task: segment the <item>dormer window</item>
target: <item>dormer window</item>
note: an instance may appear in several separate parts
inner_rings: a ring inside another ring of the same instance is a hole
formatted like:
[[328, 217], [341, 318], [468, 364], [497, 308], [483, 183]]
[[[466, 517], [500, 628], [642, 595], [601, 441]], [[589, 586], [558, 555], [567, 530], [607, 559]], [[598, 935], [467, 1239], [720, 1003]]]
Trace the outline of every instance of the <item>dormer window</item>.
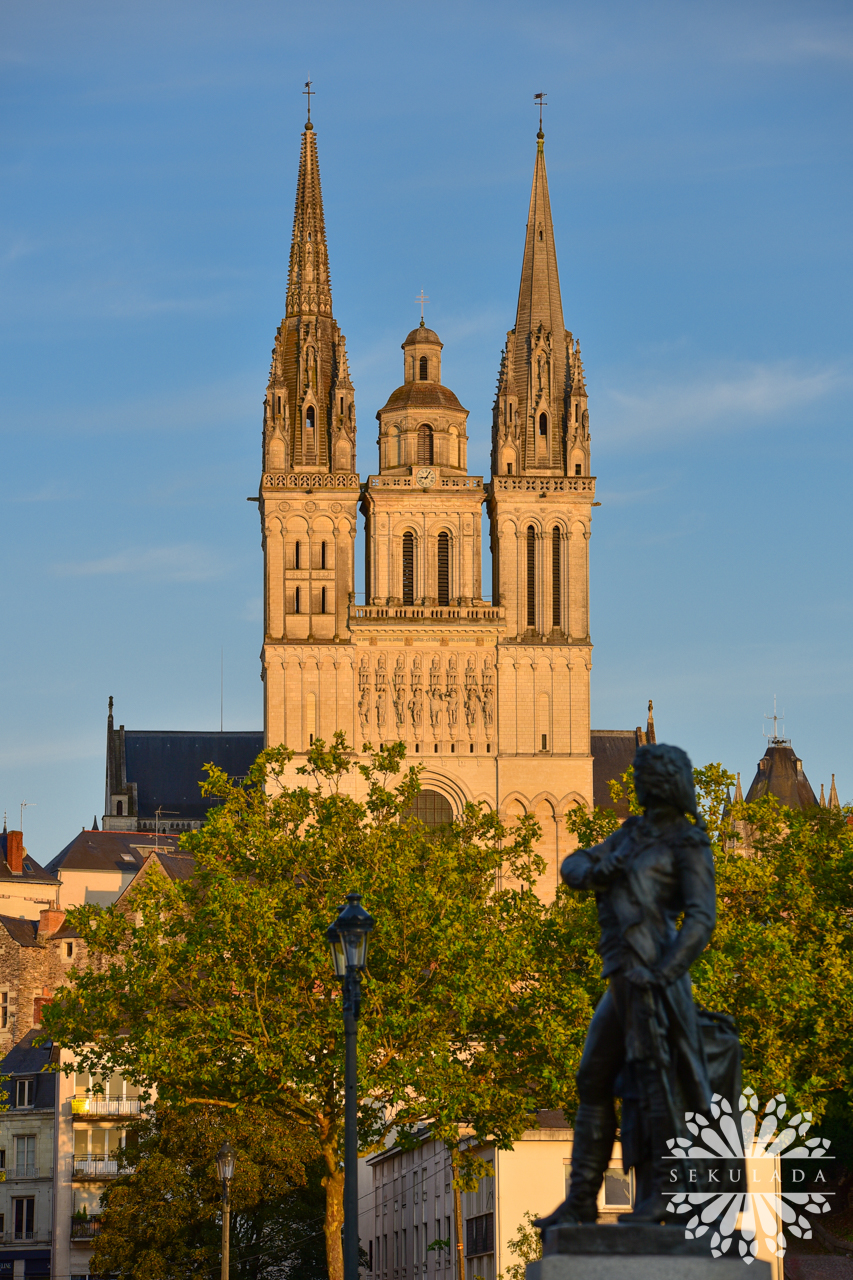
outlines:
[[34, 1106], [34, 1087], [35, 1083], [34, 1079], [24, 1079], [16, 1081], [16, 1107], [21, 1108], [30, 1108]]
[[429, 379], [428, 360], [427, 356], [421, 356], [419, 362], [419, 380], [425, 381]]

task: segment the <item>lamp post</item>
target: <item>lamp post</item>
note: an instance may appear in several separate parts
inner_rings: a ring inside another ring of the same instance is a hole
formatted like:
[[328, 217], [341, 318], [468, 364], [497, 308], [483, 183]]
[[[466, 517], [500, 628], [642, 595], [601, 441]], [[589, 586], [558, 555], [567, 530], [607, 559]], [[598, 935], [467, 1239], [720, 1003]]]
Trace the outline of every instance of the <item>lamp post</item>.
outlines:
[[344, 1280], [358, 1280], [359, 1256], [357, 1169], [358, 1155], [357, 1132], [357, 1024], [360, 1013], [361, 991], [361, 975], [366, 966], [369, 933], [376, 922], [361, 906], [361, 894], [350, 892], [336, 919], [327, 929], [326, 936], [331, 948], [335, 974], [342, 980], [343, 1010], [345, 1034], [345, 1117], [344, 1150], [344, 1241], [343, 1246]]
[[236, 1152], [226, 1140], [221, 1146], [216, 1157], [216, 1165], [222, 1188], [222, 1238], [221, 1261], [221, 1280], [229, 1280], [230, 1266], [230, 1186], [234, 1173], [236, 1157]]

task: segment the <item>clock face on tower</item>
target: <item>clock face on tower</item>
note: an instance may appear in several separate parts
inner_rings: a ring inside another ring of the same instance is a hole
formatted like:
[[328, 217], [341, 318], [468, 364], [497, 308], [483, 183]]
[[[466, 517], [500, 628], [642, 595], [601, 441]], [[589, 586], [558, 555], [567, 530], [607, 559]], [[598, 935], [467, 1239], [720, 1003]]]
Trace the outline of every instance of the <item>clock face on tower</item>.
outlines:
[[422, 467], [416, 473], [415, 477], [416, 481], [421, 488], [426, 489], [433, 487], [436, 482], [436, 473], [432, 468], [426, 467]]

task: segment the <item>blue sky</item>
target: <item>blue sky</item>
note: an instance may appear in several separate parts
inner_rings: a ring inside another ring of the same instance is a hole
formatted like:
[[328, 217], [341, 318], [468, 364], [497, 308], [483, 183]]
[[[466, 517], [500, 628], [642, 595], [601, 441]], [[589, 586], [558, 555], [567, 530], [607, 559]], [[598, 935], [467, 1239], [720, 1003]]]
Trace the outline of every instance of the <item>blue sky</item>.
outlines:
[[547, 90], [546, 150], [566, 322], [583, 344], [600, 499], [591, 547], [594, 727], [634, 727], [654, 697], [659, 736], [752, 777], [774, 695], [814, 787], [836, 772], [842, 800], [853, 799], [850, 656], [851, 176], [853, 13], [848, 3], [549, 2], [345, 3], [10, 0], [3, 7], [0, 385], [2, 633], [0, 637], [0, 805], [17, 825], [23, 799], [27, 847], [45, 861], [102, 811], [106, 698], [113, 693], [119, 719], [133, 728], [219, 728], [220, 654], [224, 652], [226, 728], [260, 727], [261, 557], [257, 516], [261, 408], [274, 332], [282, 314], [306, 76], [313, 80], [336, 317], [347, 336], [358, 411], [360, 473], [375, 469], [375, 411], [401, 379], [400, 341], [417, 320], [416, 293], [429, 294], [428, 321], [444, 339], [444, 377], [470, 411], [470, 470], [486, 469], [491, 406], [501, 346], [514, 314], [537, 123], [532, 94]]

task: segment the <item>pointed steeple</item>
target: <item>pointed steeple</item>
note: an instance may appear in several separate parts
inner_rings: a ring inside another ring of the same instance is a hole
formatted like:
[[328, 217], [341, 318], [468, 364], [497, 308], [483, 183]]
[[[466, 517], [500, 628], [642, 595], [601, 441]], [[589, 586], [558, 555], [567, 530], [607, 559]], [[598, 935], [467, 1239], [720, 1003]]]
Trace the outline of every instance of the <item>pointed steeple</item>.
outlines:
[[519, 289], [515, 329], [509, 333], [502, 360], [493, 417], [493, 470], [496, 474], [589, 475], [588, 421], [586, 392], [579, 348], [565, 329], [544, 152], [544, 133], [539, 129]]
[[824, 784], [821, 782], [820, 789], [819, 805], [822, 809], [827, 807], [825, 795], [824, 790]]
[[743, 802], [743, 796], [740, 773], [738, 772], [736, 776], [736, 786], [735, 790], [734, 803], [738, 804]]
[[650, 699], [648, 703], [648, 710], [646, 734], [646, 741], [650, 744], [656, 744], [656, 735], [653, 712], [653, 701]]
[[830, 809], [839, 810], [841, 808], [835, 781], [835, 775], [833, 772], [832, 777], [828, 806]]
[[334, 319], [316, 133], [309, 118], [302, 133], [284, 318], [276, 334], [265, 406], [264, 437], [264, 472], [331, 472], [352, 474], [355, 469], [355, 419], [354, 394], [347, 367], [344, 337]]
[[286, 316], [315, 315], [332, 315], [332, 303], [316, 134], [309, 119], [302, 135], [287, 290]]

